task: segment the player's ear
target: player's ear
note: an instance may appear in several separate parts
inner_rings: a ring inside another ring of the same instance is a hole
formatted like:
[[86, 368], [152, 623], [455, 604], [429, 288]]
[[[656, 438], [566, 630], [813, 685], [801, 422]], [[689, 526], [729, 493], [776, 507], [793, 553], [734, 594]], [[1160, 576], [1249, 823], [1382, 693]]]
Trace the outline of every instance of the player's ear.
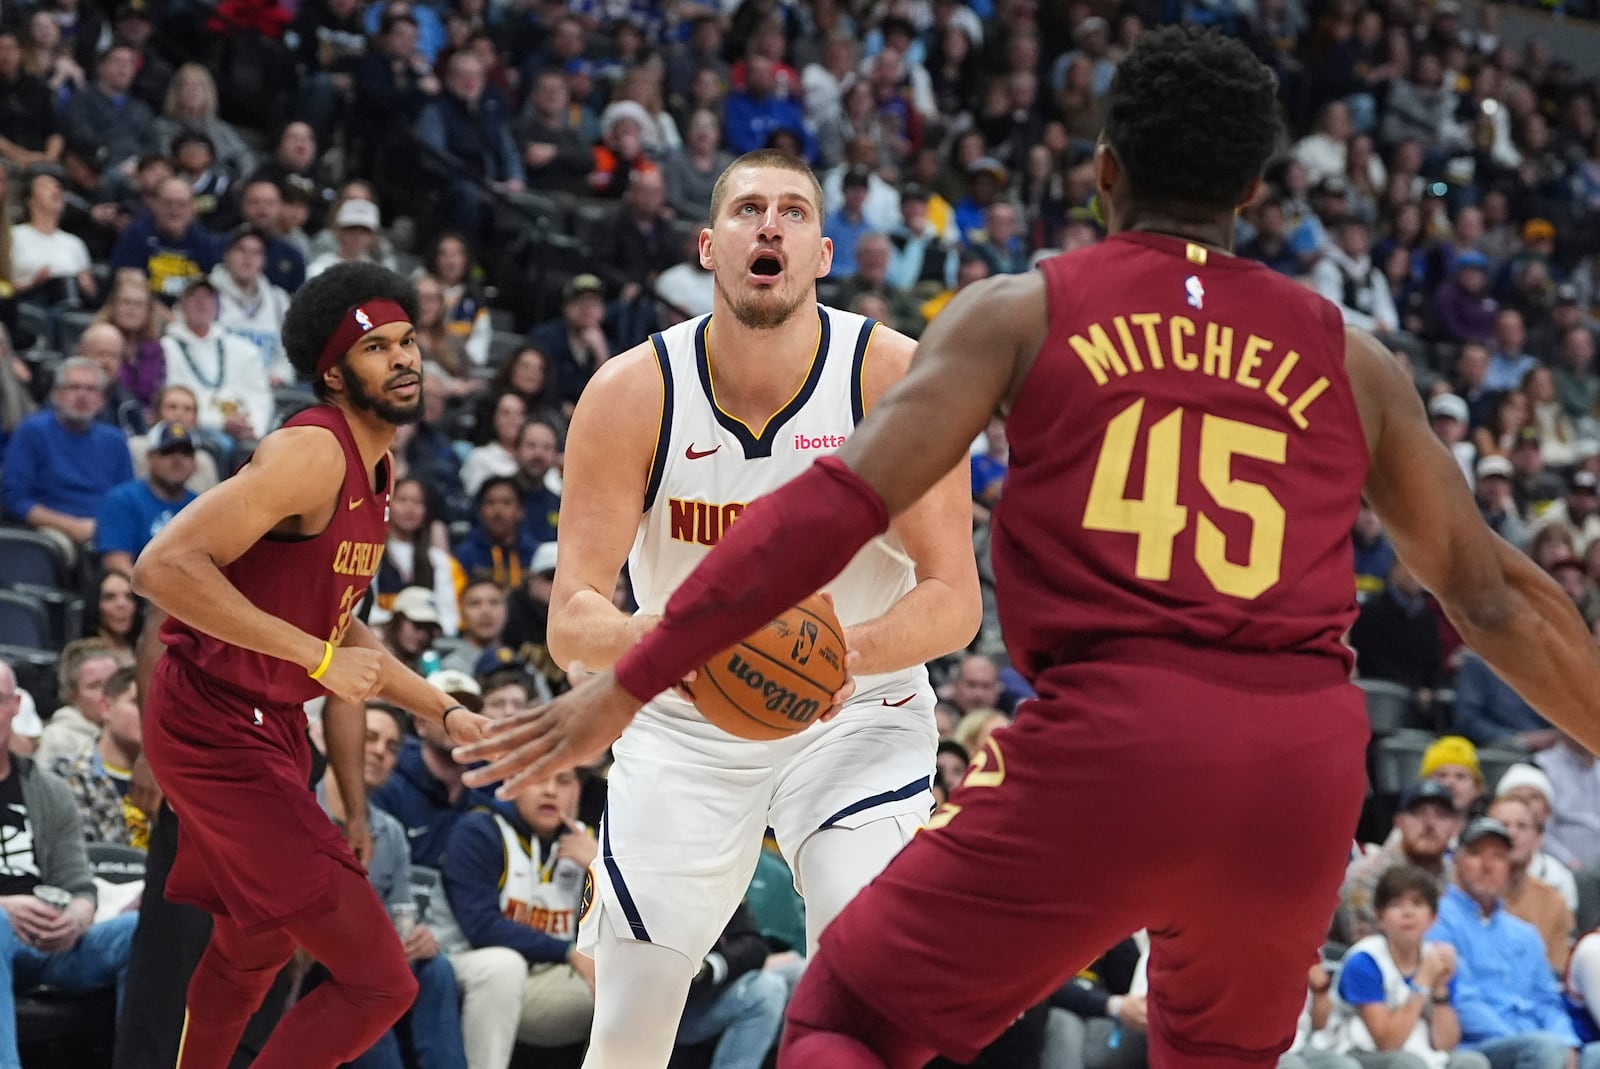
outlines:
[[1095, 187], [1101, 194], [1109, 194], [1114, 186], [1120, 174], [1120, 162], [1109, 145], [1102, 140], [1095, 147], [1094, 160]]
[[322, 383], [331, 391], [338, 391], [343, 389], [343, 378], [342, 369], [336, 366], [329, 369], [322, 374]]
[[698, 241], [698, 253], [700, 265], [704, 270], [714, 270], [715, 265], [711, 250], [712, 227], [705, 227], [701, 229]]
[[1236, 208], [1236, 213], [1249, 207], [1263, 197], [1266, 191], [1266, 186], [1262, 178], [1256, 178], [1246, 189]]
[[834, 252], [834, 246], [831, 238], [824, 237], [821, 242], [821, 254], [816, 277], [820, 279], [828, 275], [830, 271]]

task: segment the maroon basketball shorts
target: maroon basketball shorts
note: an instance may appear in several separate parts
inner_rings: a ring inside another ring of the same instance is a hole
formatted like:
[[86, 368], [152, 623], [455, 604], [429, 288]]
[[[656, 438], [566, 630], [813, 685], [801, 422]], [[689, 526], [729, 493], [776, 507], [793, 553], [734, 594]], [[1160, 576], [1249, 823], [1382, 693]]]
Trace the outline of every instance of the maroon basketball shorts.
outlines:
[[1334, 909], [1365, 787], [1364, 753], [1369, 731], [1361, 693], [1347, 684], [1264, 694], [1172, 669], [1096, 662], [1053, 669], [1040, 679], [1040, 699], [1024, 704], [1013, 726], [997, 731], [945, 808], [824, 933], [821, 944], [834, 973], [866, 1004], [960, 1062], [972, 1058], [1015, 1019], [1132, 931], [1149, 929], [1150, 1045], [1152, 1066], [1270, 1066], [1292, 1040], [1314, 961]]
[[308, 788], [311, 757], [300, 705], [257, 706], [169, 655], [159, 659], [152, 681], [144, 727], [144, 748], [154, 774], [181, 821], [178, 853], [166, 887], [167, 899], [229, 916], [248, 933], [269, 928], [326, 905], [338, 866], [364, 872]]

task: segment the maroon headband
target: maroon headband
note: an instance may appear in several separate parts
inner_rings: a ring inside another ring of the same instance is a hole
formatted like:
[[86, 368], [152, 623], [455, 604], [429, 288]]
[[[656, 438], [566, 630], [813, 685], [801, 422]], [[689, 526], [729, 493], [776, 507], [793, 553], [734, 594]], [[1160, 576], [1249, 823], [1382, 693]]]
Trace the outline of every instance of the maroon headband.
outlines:
[[398, 322], [410, 323], [410, 316], [400, 304], [388, 298], [377, 298], [351, 307], [341, 317], [337, 326], [329, 337], [319, 357], [315, 371], [319, 375], [336, 365], [345, 352], [361, 338], [376, 327]]

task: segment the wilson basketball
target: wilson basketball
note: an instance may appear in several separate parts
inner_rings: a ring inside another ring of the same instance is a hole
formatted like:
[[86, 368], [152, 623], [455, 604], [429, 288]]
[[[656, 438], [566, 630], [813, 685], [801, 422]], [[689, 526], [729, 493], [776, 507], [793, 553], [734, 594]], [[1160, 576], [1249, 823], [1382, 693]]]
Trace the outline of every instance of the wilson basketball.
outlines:
[[830, 707], [832, 696], [844, 682], [846, 649], [840, 624], [829, 603], [820, 595], [812, 595], [740, 642], [707, 661], [689, 688], [699, 709], [707, 720], [733, 735], [752, 740], [770, 740], [786, 737], [806, 728]]

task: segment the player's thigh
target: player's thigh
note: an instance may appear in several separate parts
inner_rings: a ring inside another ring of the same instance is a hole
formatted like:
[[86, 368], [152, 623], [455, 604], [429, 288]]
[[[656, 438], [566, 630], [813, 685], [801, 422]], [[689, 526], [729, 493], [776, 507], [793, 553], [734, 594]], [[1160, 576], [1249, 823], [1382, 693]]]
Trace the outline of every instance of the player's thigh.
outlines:
[[618, 937], [661, 943], [697, 962], [710, 950], [749, 885], [760, 850], [771, 789], [771, 768], [731, 766], [685, 747], [621, 753], [609, 777], [607, 806], [601, 829], [601, 853], [591, 869], [593, 894], [580, 926], [580, 947], [590, 949], [601, 925], [609, 925]]
[[794, 865], [797, 886], [804, 887], [807, 954], [814, 952], [821, 932], [855, 895], [876, 877], [922, 826], [923, 818], [916, 814], [903, 813], [882, 817], [857, 827], [832, 827], [814, 833], [804, 841]]
[[[892, 714], [895, 722], [865, 723], [849, 721], [827, 725], [822, 737], [797, 752], [780, 766], [769, 817], [780, 847], [795, 873], [797, 890], [809, 899], [812, 891], [806, 882], [809, 867], [803, 863], [808, 844], [818, 833], [862, 828], [892, 818], [908, 818], [917, 825], [927, 820], [934, 806], [930, 783], [935, 759], [936, 737], [930, 710], [880, 708], [866, 711], [879, 719]], [[870, 880], [904, 842], [888, 845], [871, 863]]]
[[1152, 851], [1134, 828], [1112, 855], [1094, 823], [1052, 817], [1106, 801], [1056, 762], [1053, 746], [1015, 745], [996, 737], [966, 785], [842, 912], [822, 935], [822, 949], [834, 974], [871, 1008], [908, 1033], [924, 1036], [944, 1055], [967, 1061], [1009, 1026], [1019, 1014], [1138, 927], [1148, 911]]
[[[1334, 912], [1365, 787], [1364, 756], [1365, 716], [1358, 691], [1353, 697], [1342, 688], [1322, 695], [1321, 715], [1299, 718], [1299, 701], [1240, 694], [1235, 717], [1217, 717], [1238, 742], [1217, 752], [1221, 777], [1208, 797], [1193, 800], [1198, 813], [1173, 817], [1189, 825], [1195, 847], [1180, 871], [1182, 881], [1148, 920], [1152, 946], [1149, 965], [1151, 1066], [1271, 1066], [1293, 1037], [1306, 994], [1307, 970], [1317, 959]], [[1255, 725], [1250, 742], [1241, 741], [1244, 722]]]

